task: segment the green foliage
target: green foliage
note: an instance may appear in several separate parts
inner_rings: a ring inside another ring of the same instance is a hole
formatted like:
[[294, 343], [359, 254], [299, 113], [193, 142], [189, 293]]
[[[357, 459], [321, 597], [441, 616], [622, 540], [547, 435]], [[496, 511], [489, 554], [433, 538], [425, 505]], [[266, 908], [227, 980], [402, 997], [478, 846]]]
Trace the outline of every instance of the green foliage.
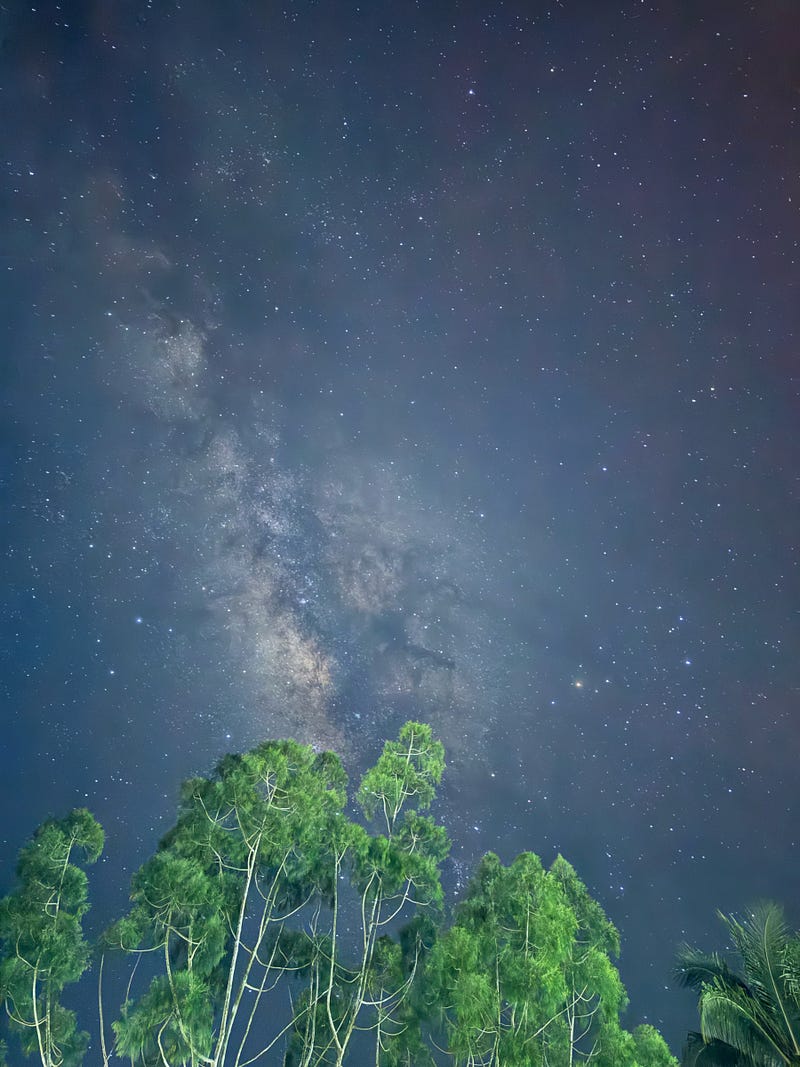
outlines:
[[652, 1026], [648, 1024], [641, 1024], [633, 1030], [632, 1035], [634, 1042], [636, 1064], [640, 1067], [677, 1067], [677, 1061], [672, 1055], [666, 1043], [660, 1033]]
[[105, 943], [135, 955], [158, 954], [164, 967], [143, 994], [128, 1001], [114, 1027], [117, 1050], [135, 1063], [225, 1062], [236, 1032], [240, 1043], [232, 1058], [240, 1056], [262, 996], [282, 975], [302, 968], [295, 937], [282, 936], [287, 921], [312, 902], [328, 898], [333, 891], [336, 842], [340, 835], [346, 780], [340, 761], [329, 753], [318, 757], [310, 747], [286, 741], [266, 743], [246, 754], [224, 757], [211, 777], [192, 779], [183, 785], [177, 825], [162, 840], [159, 850], [132, 879], [132, 911], [106, 933]]
[[[193, 779], [183, 786], [177, 823], [132, 881], [132, 910], [105, 934], [105, 944], [133, 955], [161, 957], [162, 965], [145, 992], [129, 999], [114, 1026], [117, 1050], [135, 1063], [239, 1063], [265, 1056], [285, 1035], [280, 1029], [258, 1051], [251, 1040], [260, 1003], [283, 978], [301, 984], [295, 994], [288, 1057], [301, 1064], [341, 1063], [357, 1029], [375, 1029], [379, 1046], [398, 1034], [391, 1018], [407, 997], [412, 981], [400, 947], [388, 937], [388, 928], [421, 907], [442, 905], [439, 866], [450, 844], [442, 827], [419, 812], [431, 804], [444, 767], [443, 750], [427, 726], [409, 722], [362, 780], [357, 799], [368, 821], [377, 818], [385, 832], [375, 834], [344, 816], [347, 780], [338, 758], [289, 741], [268, 743], [246, 754], [223, 758], [211, 777]], [[351, 936], [354, 916], [359, 932]]]
[[[353, 1054], [356, 1035], [371, 1043], [375, 1067], [432, 1067], [447, 1060], [470, 1067], [572, 1067], [580, 1061], [598, 1067], [675, 1067], [667, 1047], [651, 1026], [626, 1033], [618, 1021], [627, 999], [612, 959], [619, 951], [618, 933], [567, 862], [559, 857], [547, 871], [534, 853], [522, 853], [507, 867], [491, 852], [484, 857], [450, 921], [444, 914], [440, 869], [451, 845], [445, 829], [428, 813], [444, 771], [444, 751], [427, 725], [409, 721], [363, 777], [354, 796], [358, 818], [347, 817], [347, 779], [338, 757], [289, 741], [267, 742], [244, 754], [225, 756], [210, 775], [184, 782], [175, 824], [131, 880], [130, 909], [99, 939], [103, 960], [128, 987], [109, 1035], [105, 1034], [102, 988], [99, 992], [102, 1062], [122, 1057], [134, 1067], [236, 1067], [283, 1060], [285, 1067], [341, 1067]], [[81, 977], [90, 960], [80, 923], [87, 906], [87, 878], [77, 861], [94, 862], [103, 847], [102, 830], [84, 810], [59, 823], [47, 821], [19, 857], [19, 888], [0, 904], [0, 992], [24, 1054], [39, 1055], [44, 1067], [78, 1067], [89, 1040], [58, 1000], [63, 988]], [[788, 953], [784, 959], [787, 989], [797, 989]]]
[[700, 1032], [691, 1031], [687, 1036], [682, 1055], [681, 1063], [686, 1067], [751, 1067], [751, 1062], [747, 1059], [732, 1046], [713, 1039], [705, 1040]]
[[368, 819], [382, 818], [390, 835], [400, 814], [404, 810], [424, 810], [430, 807], [444, 770], [444, 749], [441, 743], [434, 740], [430, 726], [415, 722], [408, 722], [402, 727], [396, 742], [387, 742], [376, 765], [364, 775], [358, 793], [358, 802]]
[[[402, 949], [391, 938], [390, 931], [412, 916], [415, 909], [431, 909], [437, 913], [443, 903], [439, 868], [450, 847], [445, 830], [419, 811], [429, 808], [444, 770], [444, 751], [428, 726], [410, 721], [401, 728], [397, 741], [386, 743], [376, 764], [363, 776], [356, 798], [367, 822], [376, 822], [383, 832], [372, 833], [357, 823], [341, 829], [337, 851], [342, 863], [335, 868], [345, 874], [355, 900], [342, 893], [336, 877], [325, 933], [328, 950], [315, 953], [310, 973], [310, 990], [294, 1029], [292, 1053], [302, 1065], [343, 1064], [355, 1032], [372, 1031], [377, 1061], [385, 1054], [389, 1062], [400, 1062], [420, 1030], [408, 1007], [422, 949], [421, 939], [407, 938]], [[361, 948], [352, 958], [343, 952], [342, 917], [350, 906], [356, 913], [354, 942]], [[297, 1051], [299, 1033], [303, 1033], [302, 1055]]]
[[628, 999], [609, 954], [618, 952], [618, 933], [567, 862], [559, 857], [547, 872], [533, 853], [523, 853], [507, 868], [491, 852], [483, 859], [452, 924], [435, 945], [426, 970], [430, 1002], [443, 1030], [446, 1049], [456, 1064], [508, 1065], [592, 1063], [602, 1067], [635, 1067], [640, 1044], [645, 1063], [660, 1064], [655, 1051], [669, 1053], [655, 1044], [647, 1030], [637, 1039], [621, 1029], [618, 1018]]
[[44, 1067], [69, 1067], [82, 1061], [89, 1035], [78, 1031], [75, 1015], [62, 1006], [59, 999], [65, 987], [78, 981], [89, 964], [90, 948], [82, 935], [81, 920], [88, 908], [87, 877], [77, 863], [94, 864], [103, 849], [103, 830], [86, 809], [75, 809], [65, 820], [48, 820], [39, 827], [30, 843], [21, 850], [17, 867], [18, 887], [0, 902], [0, 993], [12, 1031], [16, 1032], [24, 1055], [37, 1055]]
[[698, 991], [701, 1031], [689, 1034], [683, 1062], [711, 1067], [731, 1064], [737, 1067], [777, 1067], [784, 1064], [800, 1064], [800, 935], [789, 931], [781, 908], [774, 902], [758, 904], [743, 920], [720, 914], [738, 954], [742, 970], [734, 970], [717, 954], [704, 954], [685, 945], [679, 952], [676, 969], [676, 981]]

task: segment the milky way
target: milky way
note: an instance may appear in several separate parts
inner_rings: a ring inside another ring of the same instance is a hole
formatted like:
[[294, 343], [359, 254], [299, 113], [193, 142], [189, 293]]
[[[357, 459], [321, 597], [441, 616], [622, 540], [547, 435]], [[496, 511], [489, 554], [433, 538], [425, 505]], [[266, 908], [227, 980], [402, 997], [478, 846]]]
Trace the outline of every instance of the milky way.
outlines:
[[785, 6], [714, 2], [693, 8], [622, 3], [389, 5], [241, 6], [77, 3], [4, 10], [0, 86], [7, 145], [2, 173], [3, 379], [0, 439], [4, 748], [0, 803], [25, 815], [4, 830], [2, 877], [24, 837], [48, 813], [87, 803], [108, 828], [108, 862], [96, 871], [97, 915], [110, 913], [125, 894], [118, 875], [150, 851], [172, 816], [179, 778], [208, 769], [222, 753], [286, 734], [342, 751], [354, 776], [407, 717], [430, 721], [449, 753], [439, 812], [454, 834], [446, 878], [453, 891], [482, 851], [565, 853], [620, 928], [633, 1024], [648, 1016], [678, 1045], [694, 1008], [668, 985], [677, 942], [712, 943], [715, 908], [740, 909], [761, 895], [790, 901], [797, 878], [798, 412], [796, 18]]
[[129, 419], [152, 416], [160, 445], [148, 473], [150, 484], [143, 536], [185, 559], [177, 582], [180, 592], [169, 607], [177, 618], [194, 616], [193, 631], [221, 651], [224, 674], [236, 678], [236, 701], [246, 707], [247, 736], [286, 730], [317, 745], [348, 749], [353, 728], [390, 731], [412, 713], [433, 721], [454, 752], [480, 752], [480, 739], [494, 721], [504, 619], [492, 616], [485, 589], [499, 580], [480, 526], [448, 511], [401, 461], [362, 454], [332, 433], [324, 439], [313, 464], [292, 454], [285, 441], [288, 417], [276, 397], [263, 389], [226, 394], [225, 375], [214, 373], [220, 326], [204, 308], [196, 321], [180, 316], [148, 288], [154, 270], [165, 289], [174, 270], [165, 251], [149, 250], [124, 270], [126, 288], [142, 293], [135, 314], [110, 314], [106, 346], [115, 371], [108, 379], [109, 397]]

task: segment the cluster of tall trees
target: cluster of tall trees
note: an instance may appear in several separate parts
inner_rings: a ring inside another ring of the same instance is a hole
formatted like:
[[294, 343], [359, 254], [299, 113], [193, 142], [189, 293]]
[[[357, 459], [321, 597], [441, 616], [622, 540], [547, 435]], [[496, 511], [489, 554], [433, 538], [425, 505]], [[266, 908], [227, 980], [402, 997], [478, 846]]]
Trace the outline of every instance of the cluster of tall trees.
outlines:
[[[368, 1062], [380, 1067], [451, 1063], [455, 1067], [574, 1067], [667, 1067], [677, 1064], [658, 1032], [647, 1024], [628, 1032], [619, 1021], [628, 999], [613, 961], [619, 950], [618, 933], [567, 862], [559, 857], [547, 870], [533, 853], [523, 853], [507, 867], [493, 854], [485, 855], [458, 906], [449, 914], [444, 907], [440, 869], [450, 847], [446, 830], [427, 814], [444, 770], [444, 752], [428, 726], [409, 721], [363, 777], [352, 798], [339, 757], [290, 741], [268, 742], [243, 755], [226, 756], [210, 776], [191, 779], [182, 786], [177, 822], [132, 880], [129, 911], [90, 946], [81, 923], [88, 906], [88, 867], [103, 849], [103, 830], [85, 809], [43, 824], [19, 857], [17, 886], [0, 902], [0, 993], [10, 1040], [45, 1067], [72, 1067], [83, 1062], [90, 1039], [61, 997], [92, 965], [98, 980], [99, 1036], [90, 1053], [93, 1064], [124, 1060], [137, 1067], [240, 1067], [255, 1063], [310, 1067]], [[692, 971], [688, 955], [684, 980], [700, 988], [704, 1028], [694, 1042], [719, 1053], [724, 1035], [706, 1041], [714, 1012], [698, 954]], [[119, 1008], [107, 1008], [109, 988], [119, 990]], [[778, 1060], [754, 1059], [715, 1062], [772, 1064]]]

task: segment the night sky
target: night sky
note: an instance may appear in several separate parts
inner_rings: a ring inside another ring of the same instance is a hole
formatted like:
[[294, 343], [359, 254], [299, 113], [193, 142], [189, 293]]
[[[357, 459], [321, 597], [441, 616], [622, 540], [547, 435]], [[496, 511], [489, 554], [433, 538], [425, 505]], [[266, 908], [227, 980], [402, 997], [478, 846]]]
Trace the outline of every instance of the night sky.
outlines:
[[445, 873], [452, 896], [481, 852], [565, 854], [621, 930], [630, 1027], [647, 1018], [678, 1048], [695, 1015], [692, 996], [671, 989], [670, 968], [679, 941], [720, 944], [715, 909], [736, 910], [765, 895], [798, 912], [798, 485], [799, 16], [794, 0], [486, 2], [63, 2], [2, 4], [0, 221], [2, 630], [0, 886], [8, 887], [16, 851], [44, 816], [85, 803], [106, 827], [109, 848], [93, 879], [97, 923], [123, 907], [130, 875], [172, 820], [179, 780], [267, 737], [290, 736], [339, 750], [356, 776], [407, 717], [429, 721], [448, 748], [448, 775], [437, 810], [455, 839]]

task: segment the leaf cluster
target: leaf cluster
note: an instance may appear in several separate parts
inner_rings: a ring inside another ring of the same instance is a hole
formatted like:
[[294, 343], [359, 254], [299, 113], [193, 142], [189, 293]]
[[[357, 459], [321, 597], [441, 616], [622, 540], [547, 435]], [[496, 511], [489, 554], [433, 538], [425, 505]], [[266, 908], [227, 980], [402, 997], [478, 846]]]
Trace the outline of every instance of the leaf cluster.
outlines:
[[[388, 743], [355, 789], [355, 818], [348, 812], [348, 781], [338, 757], [291, 741], [266, 742], [246, 753], [227, 756], [208, 774], [183, 783], [175, 824], [131, 880], [129, 909], [101, 936], [100, 951], [128, 988], [108, 1035], [99, 991], [103, 1062], [119, 1057], [136, 1067], [237, 1067], [283, 1058], [287, 1067], [340, 1067], [369, 1041], [375, 1067], [418, 1067], [449, 1062], [466, 1067], [560, 1067], [582, 1062], [600, 1067], [675, 1067], [658, 1031], [646, 1026], [627, 1033], [618, 1020], [628, 1000], [613, 961], [619, 951], [618, 933], [567, 862], [559, 856], [547, 870], [533, 853], [522, 853], [507, 867], [491, 852], [482, 859], [460, 904], [449, 917], [444, 908], [440, 869], [451, 845], [445, 829], [428, 813], [444, 772], [444, 749], [427, 725], [411, 721]], [[88, 1041], [58, 998], [66, 985], [79, 979], [90, 961], [80, 924], [87, 907], [87, 878], [80, 864], [93, 863], [103, 847], [102, 829], [82, 810], [62, 822], [47, 821], [19, 856], [19, 888], [0, 904], [0, 992], [24, 1053], [40, 1056], [44, 1067], [78, 1067]], [[785, 988], [796, 989], [792, 970]]]
[[31, 842], [22, 849], [17, 863], [17, 887], [0, 902], [0, 999], [5, 1005], [11, 1031], [17, 1034], [24, 1054], [37, 1054], [47, 1067], [80, 1063], [89, 1037], [78, 1031], [75, 1014], [62, 1006], [59, 999], [65, 987], [78, 981], [88, 966], [91, 948], [82, 935], [81, 921], [88, 908], [88, 878], [79, 863], [93, 864], [102, 852], [104, 837], [102, 829], [86, 809], [76, 809], [63, 820], [49, 819], [38, 828]]
[[618, 1019], [628, 1000], [610, 955], [619, 951], [618, 933], [567, 862], [559, 857], [547, 871], [533, 853], [523, 853], [507, 868], [491, 852], [484, 857], [449, 928], [435, 943], [427, 963], [428, 1010], [442, 1036], [444, 1048], [456, 1064], [513, 1065], [573, 1063], [576, 1059], [597, 1065], [675, 1064], [659, 1034], [648, 1029], [632, 1035], [622, 1030]]
[[706, 953], [685, 945], [679, 951], [675, 972], [676, 982], [699, 992], [700, 1031], [689, 1034], [684, 1054], [684, 1063], [701, 1067], [781, 1067], [788, 1064], [800, 1064], [800, 935], [789, 931], [782, 908], [774, 902], [758, 903], [745, 917], [719, 915], [735, 948], [739, 966], [733, 968], [718, 953]]

